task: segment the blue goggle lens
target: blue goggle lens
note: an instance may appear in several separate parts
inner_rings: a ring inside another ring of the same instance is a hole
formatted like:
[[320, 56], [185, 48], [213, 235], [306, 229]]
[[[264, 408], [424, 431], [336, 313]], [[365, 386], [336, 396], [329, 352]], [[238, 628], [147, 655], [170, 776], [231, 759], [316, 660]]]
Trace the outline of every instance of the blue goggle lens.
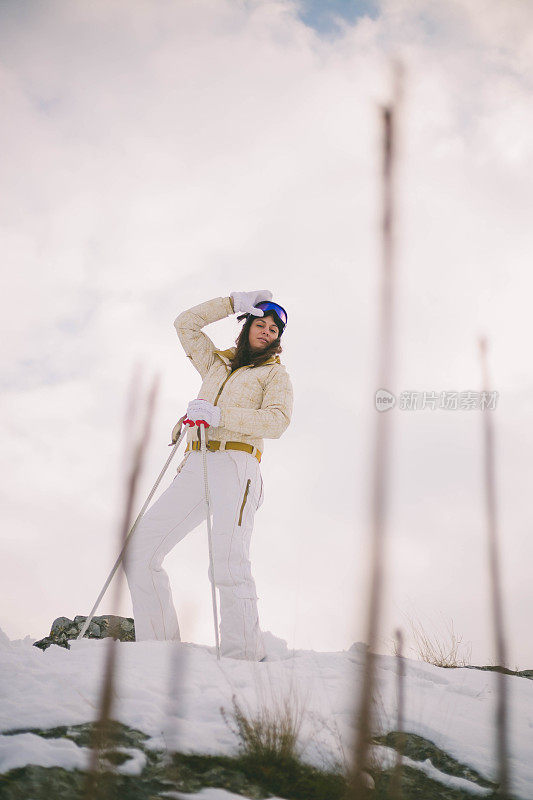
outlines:
[[263, 302], [256, 303], [255, 307], [263, 310], [264, 314], [266, 315], [268, 311], [274, 311], [278, 316], [282, 323], [285, 325], [287, 324], [287, 313], [284, 308], [277, 304], [273, 302], [269, 301], [261, 301]]

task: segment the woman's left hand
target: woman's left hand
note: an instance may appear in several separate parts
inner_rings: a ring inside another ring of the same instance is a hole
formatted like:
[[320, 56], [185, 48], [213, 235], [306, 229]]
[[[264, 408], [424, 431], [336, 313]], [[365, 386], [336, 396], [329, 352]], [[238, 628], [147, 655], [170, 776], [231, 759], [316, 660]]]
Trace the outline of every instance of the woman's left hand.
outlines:
[[204, 421], [210, 426], [216, 427], [219, 425], [221, 416], [221, 409], [205, 400], [201, 399], [197, 399], [188, 403], [186, 418], [185, 423], [188, 419], [196, 424], [199, 421]]

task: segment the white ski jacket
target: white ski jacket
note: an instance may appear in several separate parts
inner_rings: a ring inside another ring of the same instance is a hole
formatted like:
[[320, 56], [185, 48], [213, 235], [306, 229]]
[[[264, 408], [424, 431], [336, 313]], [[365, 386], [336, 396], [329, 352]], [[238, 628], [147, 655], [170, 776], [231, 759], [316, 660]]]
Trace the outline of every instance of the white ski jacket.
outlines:
[[[180, 314], [174, 323], [178, 336], [186, 354], [200, 374], [203, 380], [198, 397], [221, 407], [221, 421], [218, 427], [208, 429], [208, 439], [224, 443], [228, 441], [245, 442], [263, 452], [263, 438], [279, 438], [290, 424], [293, 402], [293, 391], [290, 379], [278, 356], [274, 356], [261, 366], [243, 366], [231, 373], [230, 359], [235, 353], [235, 347], [223, 351], [217, 350], [213, 342], [201, 329], [207, 325], [234, 313], [231, 297], [221, 297], [200, 304]], [[197, 428], [191, 428], [187, 435], [188, 442], [197, 441]]]

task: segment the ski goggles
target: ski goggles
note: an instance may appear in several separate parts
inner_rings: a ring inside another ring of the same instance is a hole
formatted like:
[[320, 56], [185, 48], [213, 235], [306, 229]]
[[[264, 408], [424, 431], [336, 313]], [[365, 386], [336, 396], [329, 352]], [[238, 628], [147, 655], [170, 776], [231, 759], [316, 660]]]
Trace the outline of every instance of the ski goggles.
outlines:
[[263, 310], [265, 316], [270, 311], [274, 311], [282, 322], [284, 326], [287, 324], [287, 313], [284, 308], [276, 303], [269, 301], [262, 301], [255, 304], [255, 307]]

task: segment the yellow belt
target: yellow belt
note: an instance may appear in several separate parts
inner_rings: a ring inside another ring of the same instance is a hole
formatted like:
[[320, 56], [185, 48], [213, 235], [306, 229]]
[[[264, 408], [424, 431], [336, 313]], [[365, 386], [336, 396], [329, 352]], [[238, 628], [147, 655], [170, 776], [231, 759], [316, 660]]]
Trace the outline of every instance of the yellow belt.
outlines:
[[[262, 453], [250, 444], [239, 442], [230, 442], [225, 443], [222, 447], [222, 449], [244, 451], [254, 455], [260, 463], [261, 459]], [[207, 450], [212, 451], [218, 451], [221, 447], [221, 441], [212, 441], [210, 440], [206, 442]], [[192, 443], [188, 443], [185, 452], [192, 450], [200, 450], [201, 446], [201, 442], [193, 441]]]

